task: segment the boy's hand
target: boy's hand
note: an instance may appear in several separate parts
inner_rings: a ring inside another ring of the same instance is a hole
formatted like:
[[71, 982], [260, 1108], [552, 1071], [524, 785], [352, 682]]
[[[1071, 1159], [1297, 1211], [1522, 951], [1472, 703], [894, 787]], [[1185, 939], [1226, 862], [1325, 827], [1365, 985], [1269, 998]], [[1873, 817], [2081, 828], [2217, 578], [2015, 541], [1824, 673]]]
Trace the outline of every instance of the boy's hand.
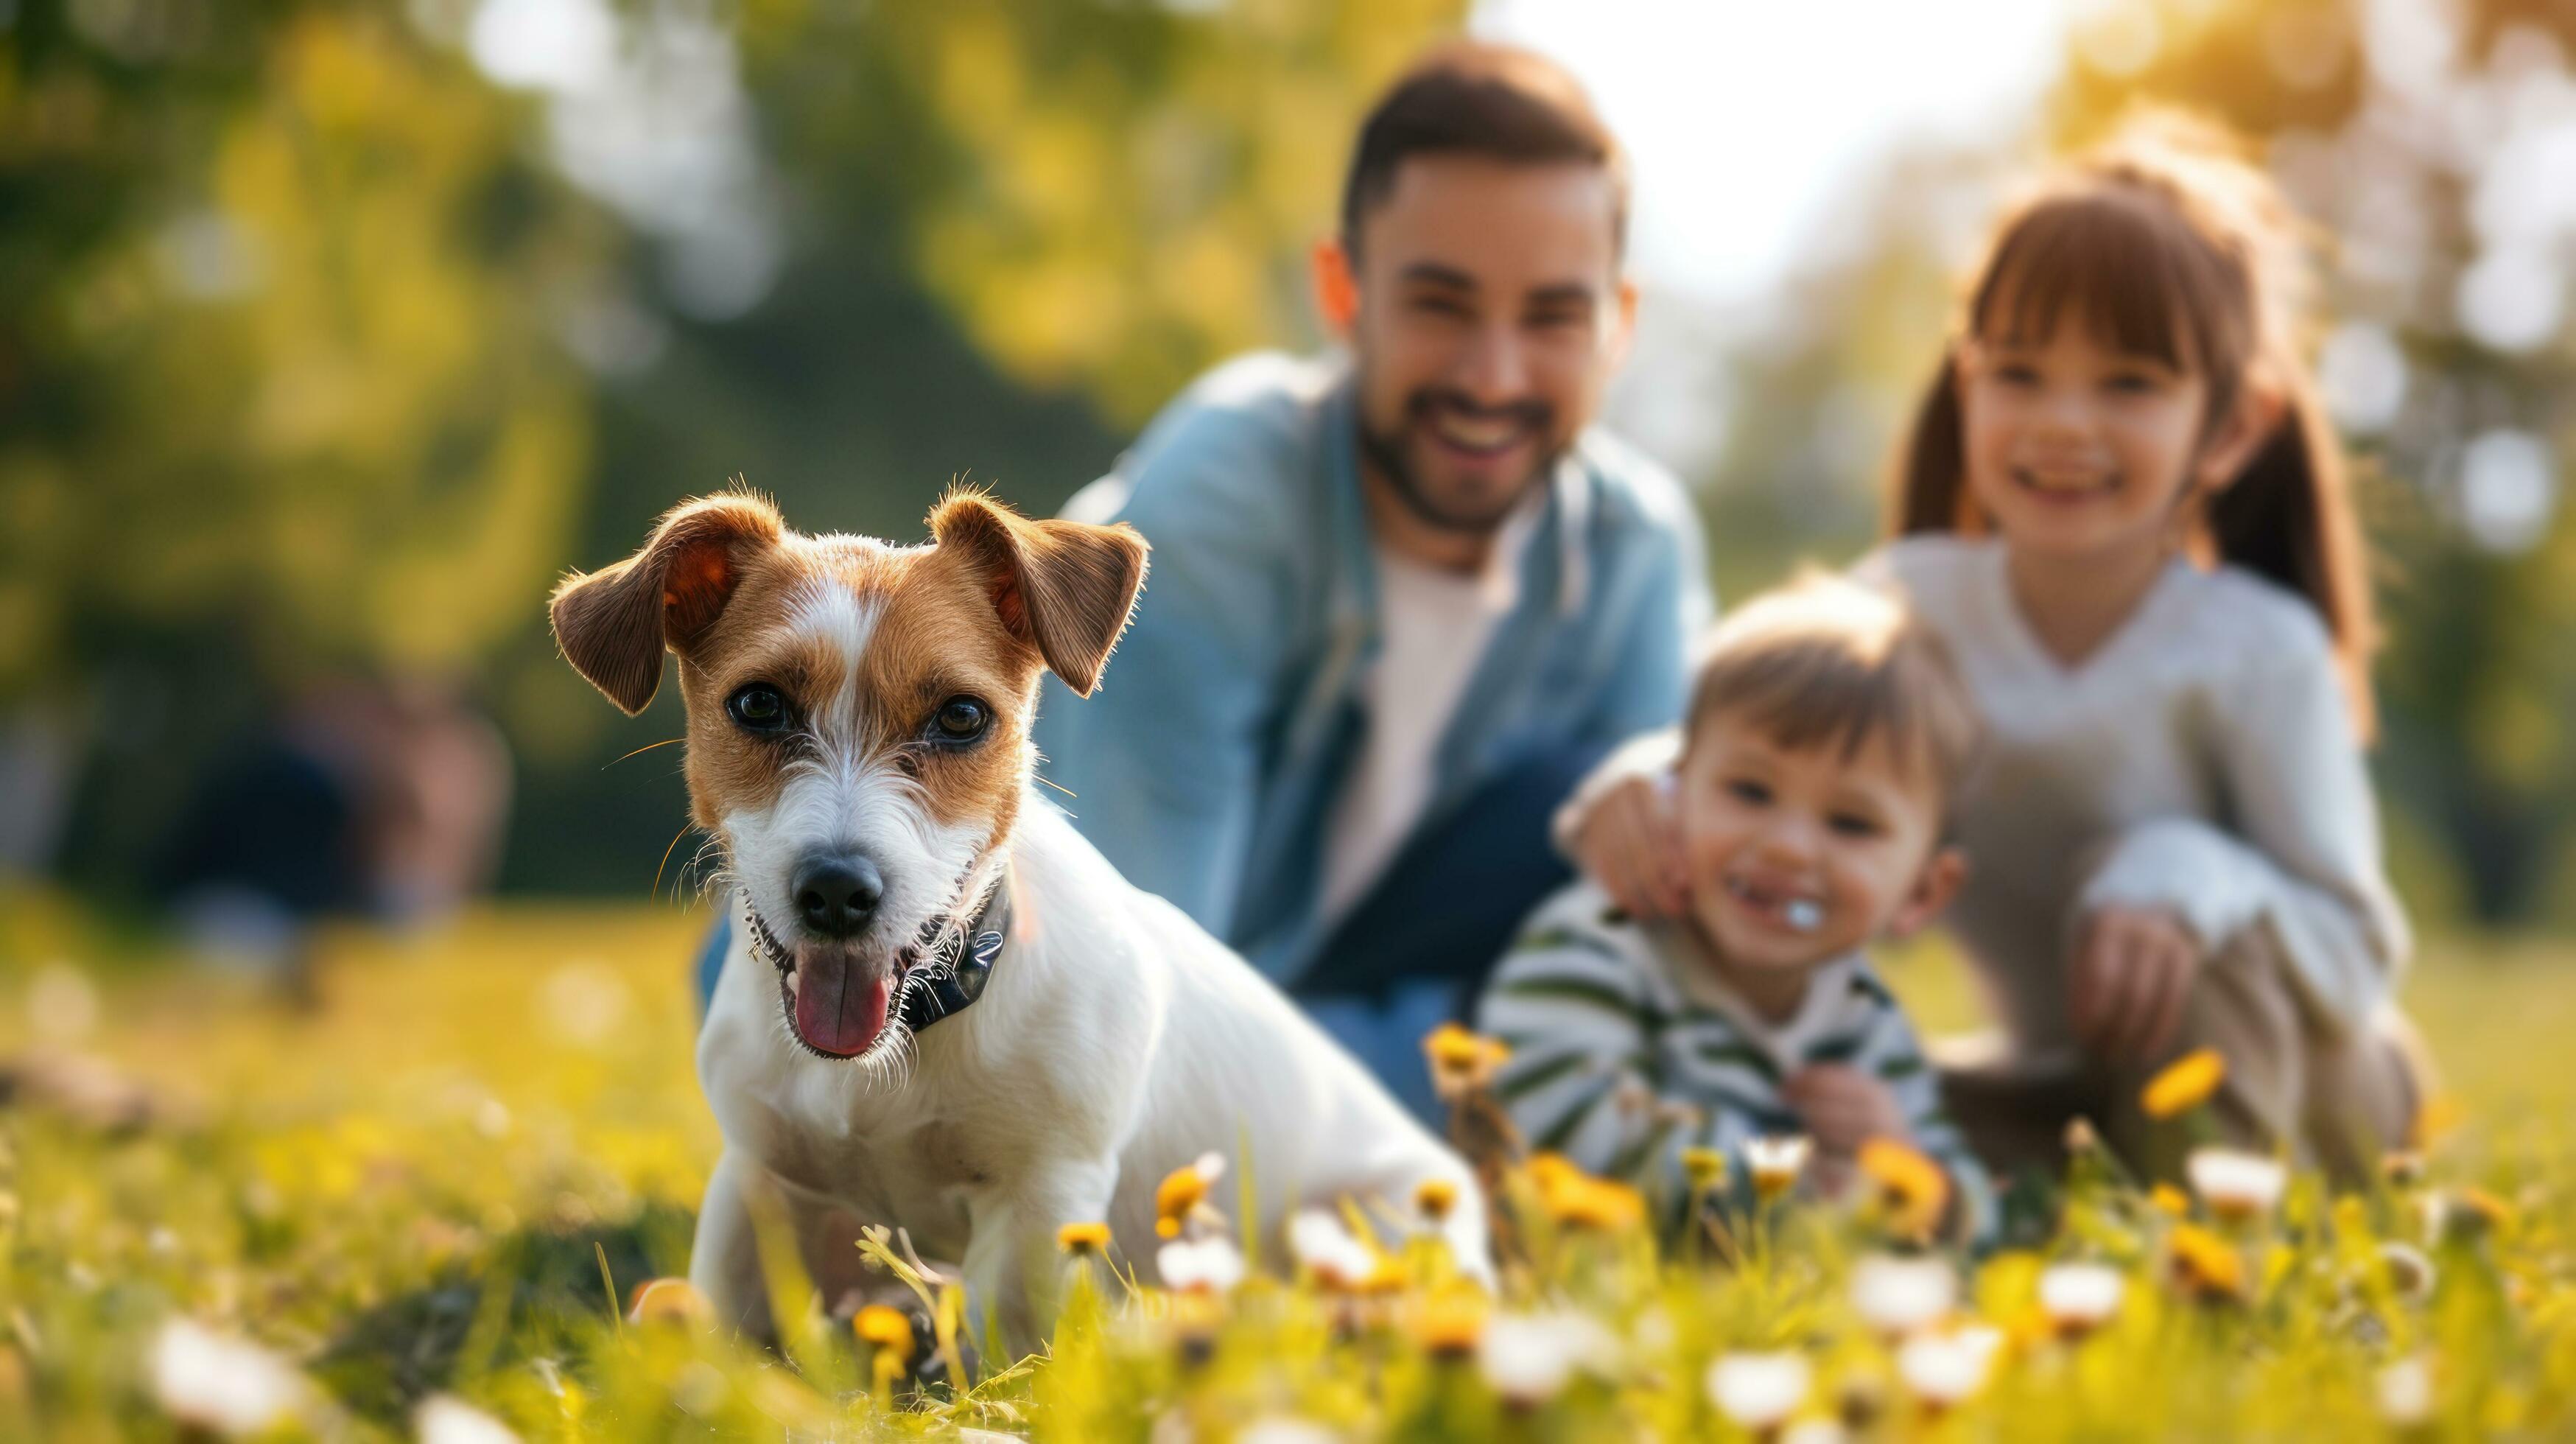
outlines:
[[1602, 779], [1568, 805], [1572, 810], [1565, 836], [1574, 862], [1632, 916], [1646, 921], [1680, 917], [1687, 907], [1688, 878], [1682, 862], [1679, 825], [1670, 791], [1672, 774], [1661, 769]]
[[1824, 1064], [1807, 1067], [1790, 1076], [1783, 1084], [1783, 1097], [1802, 1120], [1821, 1153], [1847, 1159], [1857, 1155], [1863, 1143], [1878, 1136], [1903, 1141], [1910, 1137], [1909, 1124], [1891, 1090], [1876, 1078], [1848, 1065]]
[[2071, 1023], [2080, 1042], [2115, 1063], [2140, 1064], [2161, 1057], [2174, 1041], [2204, 957], [2199, 943], [2175, 917], [2165, 911], [2112, 906], [2100, 909], [2087, 919], [2078, 948], [2070, 995]]

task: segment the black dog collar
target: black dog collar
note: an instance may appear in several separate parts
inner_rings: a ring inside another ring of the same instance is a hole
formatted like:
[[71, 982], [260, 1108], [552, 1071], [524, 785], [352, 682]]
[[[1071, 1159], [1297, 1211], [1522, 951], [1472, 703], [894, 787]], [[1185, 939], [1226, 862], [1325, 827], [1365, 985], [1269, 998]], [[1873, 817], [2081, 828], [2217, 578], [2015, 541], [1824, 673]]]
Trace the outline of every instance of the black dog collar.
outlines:
[[1009, 879], [1006, 874], [995, 883], [980, 913], [966, 927], [941, 927], [941, 940], [932, 955], [906, 972], [901, 1005], [903, 1022], [915, 1034], [973, 1004], [980, 997], [1002, 948], [1010, 920]]

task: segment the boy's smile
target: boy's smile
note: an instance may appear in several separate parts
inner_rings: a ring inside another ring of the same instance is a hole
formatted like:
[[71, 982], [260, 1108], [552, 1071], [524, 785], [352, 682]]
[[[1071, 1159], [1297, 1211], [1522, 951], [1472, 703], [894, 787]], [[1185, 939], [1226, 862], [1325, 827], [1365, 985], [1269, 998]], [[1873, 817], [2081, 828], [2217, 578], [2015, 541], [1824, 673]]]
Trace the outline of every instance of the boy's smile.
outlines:
[[1678, 815], [1689, 886], [1688, 923], [1718, 973], [1756, 1009], [1784, 1017], [1803, 995], [1805, 972], [1884, 933], [1905, 931], [1933, 916], [1954, 887], [1962, 867], [1955, 853], [1936, 846], [1942, 786], [1925, 759], [1907, 759], [1881, 735], [1852, 748], [1839, 739], [1795, 750], [1781, 746], [1752, 717], [1720, 708], [1696, 725], [1679, 771]]

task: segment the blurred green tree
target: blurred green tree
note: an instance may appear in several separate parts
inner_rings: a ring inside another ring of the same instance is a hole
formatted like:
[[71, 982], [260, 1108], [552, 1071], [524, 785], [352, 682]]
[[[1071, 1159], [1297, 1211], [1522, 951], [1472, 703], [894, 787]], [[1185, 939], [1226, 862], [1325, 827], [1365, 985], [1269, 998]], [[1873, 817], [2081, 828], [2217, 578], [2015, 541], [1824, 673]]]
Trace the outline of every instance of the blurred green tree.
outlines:
[[[1041, 513], [1109, 465], [1121, 437], [1192, 374], [1242, 346], [1309, 343], [1301, 257], [1330, 223], [1353, 123], [1378, 84], [1464, 12], [1459, 0], [1192, 7], [1067, 0], [868, 7], [766, 0], [726, 12], [575, 0], [418, 0], [406, 7], [271, 0], [218, 10], [162, 0], [23, 0], [0, 11], [0, 531], [0, 724], [33, 708], [74, 717], [87, 760], [64, 865], [92, 885], [130, 886], [186, 784], [226, 738], [309, 678], [333, 672], [438, 673], [472, 681], [515, 744], [521, 785], [504, 885], [641, 892], [680, 813], [667, 752], [603, 774], [602, 763], [675, 730], [667, 715], [628, 722], [598, 706], [552, 655], [539, 604], [553, 573], [622, 556], [663, 506], [738, 475], [776, 492], [798, 525], [910, 537], [939, 488], [968, 476]], [[656, 166], [653, 145], [700, 160], [713, 127], [671, 101], [738, 94], [748, 113], [753, 189], [679, 197], [703, 172]], [[676, 229], [740, 198], [772, 211], [774, 251], [715, 279]], [[567, 65], [585, 25], [631, 94]], [[539, 43], [514, 55], [488, 46], [497, 23], [533, 24]]]
[[583, 286], [614, 254], [614, 230], [526, 154], [527, 109], [394, 17], [347, 7], [256, 5], [218, 15], [209, 6], [31, 2], [0, 41], [0, 450], [0, 699], [78, 686], [100, 655], [80, 640], [125, 623], [225, 640], [278, 682], [336, 664], [461, 669], [527, 622], [527, 602], [557, 566], [591, 443], [585, 379], [550, 335], [551, 297]]
[[1233, 350], [1313, 336], [1303, 278], [1306, 245], [1329, 232], [1357, 119], [1380, 87], [1427, 42], [1464, 20], [1464, 0], [1258, 0], [1227, 7], [993, 0], [924, 7], [778, 4], [750, 7], [742, 27], [747, 74], [780, 164], [793, 175], [832, 181], [806, 190], [833, 229], [854, 225], [848, 207], [879, 209], [901, 218], [903, 259], [1007, 373], [1036, 388], [1079, 387], [1120, 427], [1141, 421], [1195, 372]]

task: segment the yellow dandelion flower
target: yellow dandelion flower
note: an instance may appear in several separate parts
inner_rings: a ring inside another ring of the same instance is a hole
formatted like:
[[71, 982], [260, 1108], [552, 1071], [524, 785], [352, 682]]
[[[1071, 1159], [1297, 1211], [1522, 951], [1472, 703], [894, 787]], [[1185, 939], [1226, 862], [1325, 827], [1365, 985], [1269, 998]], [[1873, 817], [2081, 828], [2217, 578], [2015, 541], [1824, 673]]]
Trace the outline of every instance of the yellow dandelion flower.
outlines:
[[1413, 1338], [1428, 1354], [1445, 1359], [1463, 1358], [1474, 1353], [1484, 1334], [1491, 1312], [1491, 1302], [1481, 1290], [1470, 1285], [1459, 1285], [1424, 1294], [1407, 1313], [1407, 1326]]
[[1456, 1181], [1446, 1178], [1431, 1178], [1421, 1182], [1415, 1190], [1414, 1203], [1417, 1212], [1430, 1222], [1438, 1223], [1446, 1219], [1454, 1209], [1459, 1196], [1459, 1189]]
[[1452, 1099], [1488, 1086], [1496, 1069], [1511, 1056], [1509, 1048], [1498, 1040], [1475, 1033], [1453, 1022], [1445, 1023], [1426, 1036], [1423, 1045], [1436, 1089], [1444, 1099]]
[[2158, 1073], [2141, 1092], [2141, 1107], [2150, 1117], [2162, 1119], [2175, 1117], [2207, 1102], [2224, 1079], [2226, 1071], [2224, 1060], [2214, 1049], [2203, 1048], [2187, 1054]]
[[1559, 1153], [1541, 1152], [1530, 1157], [1525, 1166], [1529, 1175], [1542, 1194], [1560, 1185], [1564, 1180], [1584, 1176], [1579, 1168]]
[[1580, 1188], [1561, 1195], [1554, 1211], [1556, 1221], [1563, 1226], [1606, 1232], [1626, 1230], [1643, 1224], [1647, 1212], [1644, 1199], [1634, 1187], [1607, 1180], [1592, 1179]]
[[1177, 1238], [1189, 1217], [1206, 1199], [1211, 1185], [1223, 1172], [1222, 1156], [1211, 1152], [1202, 1155], [1192, 1163], [1174, 1170], [1161, 1181], [1156, 1192], [1157, 1233], [1165, 1239]]
[[1718, 1149], [1694, 1146], [1684, 1149], [1681, 1155], [1681, 1164], [1690, 1188], [1694, 1194], [1710, 1193], [1726, 1182], [1728, 1167], [1726, 1155]]
[[702, 1324], [712, 1320], [712, 1309], [704, 1295], [685, 1280], [678, 1278], [657, 1278], [640, 1284], [630, 1293], [627, 1315], [629, 1322], [640, 1324], [671, 1323]]
[[2190, 1206], [2188, 1195], [2171, 1183], [2159, 1182], [2150, 1190], [2149, 1199], [2153, 1207], [2167, 1215], [2179, 1218], [2187, 1214]]
[[2169, 1240], [2171, 1266], [2176, 1282], [2190, 1295], [2208, 1300], [2241, 1298], [2245, 1285], [2245, 1268], [2242, 1256], [2227, 1240], [2207, 1230], [2188, 1223], [2177, 1225]]
[[883, 1353], [893, 1355], [899, 1363], [908, 1363], [913, 1355], [915, 1340], [912, 1322], [902, 1311], [885, 1305], [867, 1305], [853, 1318], [853, 1328], [857, 1337]]
[[1065, 1253], [1079, 1257], [1095, 1256], [1106, 1252], [1111, 1236], [1109, 1228], [1104, 1222], [1071, 1222], [1061, 1226], [1057, 1235], [1058, 1247]]
[[1631, 1186], [1592, 1176], [1557, 1154], [1542, 1154], [1532, 1159], [1529, 1167], [1544, 1209], [1559, 1226], [1608, 1232], [1641, 1225], [1647, 1215], [1643, 1197]]
[[2455, 1095], [2436, 1091], [2425, 1097], [2410, 1125], [2410, 1145], [2419, 1150], [2427, 1148], [2455, 1129], [2461, 1120], [2463, 1111]]
[[1856, 1160], [1863, 1175], [1874, 1183], [1877, 1200], [1892, 1232], [1910, 1239], [1927, 1239], [1937, 1230], [1948, 1206], [1950, 1183], [1941, 1167], [1916, 1149], [1888, 1138], [1872, 1138], [1864, 1143]]
[[2476, 1187], [2462, 1187], [2444, 1194], [2436, 1200], [2434, 1208], [2437, 1230], [2443, 1237], [2455, 1240], [2470, 1240], [2501, 1232], [2513, 1221], [2513, 1208], [2496, 1195]]

